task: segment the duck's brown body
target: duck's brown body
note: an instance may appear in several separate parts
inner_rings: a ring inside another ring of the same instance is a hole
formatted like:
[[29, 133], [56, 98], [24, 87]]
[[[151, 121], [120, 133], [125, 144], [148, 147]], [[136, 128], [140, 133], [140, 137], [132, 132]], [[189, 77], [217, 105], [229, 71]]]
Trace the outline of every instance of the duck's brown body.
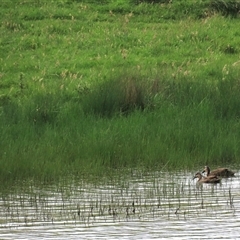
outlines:
[[198, 181], [196, 182], [201, 183], [220, 183], [221, 181], [221, 179], [216, 176], [211, 175], [208, 177], [203, 177], [201, 173], [199, 172], [197, 172], [194, 177], [193, 179], [198, 178]]
[[227, 168], [219, 168], [212, 171], [209, 170], [211, 169], [207, 166], [206, 165], [202, 173], [206, 172], [207, 177], [210, 176], [215, 176], [227, 178], [230, 177], [234, 177], [234, 175], [235, 173]]

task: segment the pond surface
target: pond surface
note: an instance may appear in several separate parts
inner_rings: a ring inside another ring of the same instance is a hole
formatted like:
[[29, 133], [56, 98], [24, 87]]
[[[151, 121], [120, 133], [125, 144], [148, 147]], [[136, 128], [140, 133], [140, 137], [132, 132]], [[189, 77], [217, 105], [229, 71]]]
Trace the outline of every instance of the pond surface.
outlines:
[[87, 183], [83, 180], [70, 181], [56, 185], [50, 185], [42, 187], [31, 185], [24, 188], [18, 188], [14, 192], [2, 193], [0, 197], [0, 239], [180, 239], [235, 239], [239, 237], [240, 229], [240, 176], [238, 172], [234, 178], [222, 179], [221, 184], [196, 184], [196, 180], [192, 180], [194, 172], [165, 172], [143, 173], [134, 170], [131, 174], [119, 176], [115, 179], [98, 182], [97, 184]]

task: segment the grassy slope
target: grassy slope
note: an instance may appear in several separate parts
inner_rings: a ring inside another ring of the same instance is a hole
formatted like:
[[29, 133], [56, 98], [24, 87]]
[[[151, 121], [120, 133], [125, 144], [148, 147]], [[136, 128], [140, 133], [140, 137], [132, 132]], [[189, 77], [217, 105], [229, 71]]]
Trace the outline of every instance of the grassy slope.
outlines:
[[[239, 23], [239, 18], [227, 18], [210, 12], [206, 0], [196, 4], [191, 1], [180, 1], [176, 3], [163, 5], [145, 4], [136, 5], [123, 1], [113, 1], [106, 4], [90, 4], [85, 1], [53, 1], [33, 3], [29, 1], [19, 1], [15, 4], [5, 0], [1, 5], [0, 76], [1, 129], [0, 144], [0, 170], [2, 180], [12, 178], [56, 178], [71, 171], [75, 173], [104, 171], [106, 167], [136, 167], [140, 166], [159, 167], [191, 167], [208, 162], [214, 164], [238, 161], [240, 136], [238, 84], [239, 78], [239, 32], [236, 27]], [[157, 84], [156, 90], [146, 93], [149, 106], [143, 111], [136, 110], [126, 116], [118, 115], [111, 105], [116, 99], [116, 94], [112, 94], [107, 87], [99, 92], [98, 87], [107, 81], [116, 81], [116, 79], [130, 79], [126, 86], [127, 92], [135, 90], [133, 77], [148, 83], [142, 86], [148, 90]], [[113, 109], [114, 113], [107, 117], [98, 117], [102, 111]], [[104, 97], [109, 94], [109, 99]]]

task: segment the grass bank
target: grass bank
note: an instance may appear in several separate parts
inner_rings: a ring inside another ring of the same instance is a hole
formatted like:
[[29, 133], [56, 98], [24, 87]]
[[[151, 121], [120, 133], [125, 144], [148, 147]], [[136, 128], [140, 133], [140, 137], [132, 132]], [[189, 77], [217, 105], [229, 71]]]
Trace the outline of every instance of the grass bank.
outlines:
[[4, 1], [1, 5], [1, 29], [2, 35], [0, 45], [0, 120], [1, 124], [0, 145], [0, 177], [2, 181], [30, 178], [52, 180], [68, 174], [109, 174], [109, 169], [146, 167], [153, 168], [190, 168], [207, 163], [211, 165], [218, 165], [238, 163], [239, 159], [240, 126], [239, 121], [240, 112], [239, 75], [240, 62], [239, 57], [239, 32], [235, 25], [239, 25], [238, 4], [230, 5], [234, 1], [225, 2], [224, 6], [218, 1], [178, 1], [150, 4], [146, 1], [139, 2], [127, 1], [105, 1], [100, 4], [96, 2], [66, 0], [57, 2], [29, 1]]

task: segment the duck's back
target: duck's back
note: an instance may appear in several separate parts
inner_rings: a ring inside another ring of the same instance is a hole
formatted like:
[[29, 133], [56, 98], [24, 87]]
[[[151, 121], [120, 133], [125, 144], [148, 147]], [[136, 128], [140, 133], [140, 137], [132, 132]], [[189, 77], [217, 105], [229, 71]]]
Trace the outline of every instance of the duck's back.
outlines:
[[213, 175], [223, 177], [230, 177], [234, 176], [234, 172], [230, 170], [227, 168], [219, 168], [217, 169], [216, 169], [210, 172], [210, 175]]

